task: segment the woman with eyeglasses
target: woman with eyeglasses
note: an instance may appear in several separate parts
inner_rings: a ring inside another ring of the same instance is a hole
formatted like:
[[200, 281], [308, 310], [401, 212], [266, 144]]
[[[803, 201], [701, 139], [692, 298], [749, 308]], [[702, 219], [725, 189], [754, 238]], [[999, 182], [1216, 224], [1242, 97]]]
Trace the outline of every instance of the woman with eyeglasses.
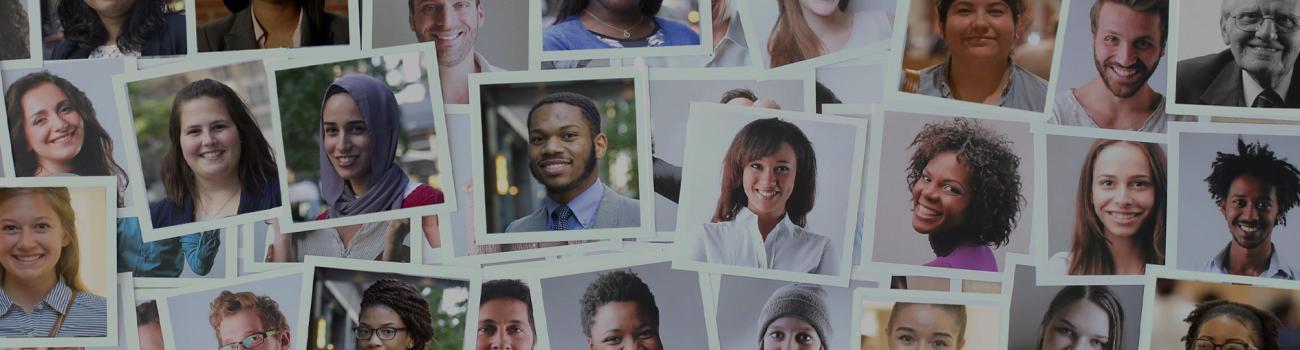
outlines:
[[359, 348], [370, 349], [424, 349], [433, 338], [434, 330], [432, 323], [432, 315], [427, 301], [414, 285], [396, 279], [380, 279], [363, 292], [358, 323], [353, 329]]
[[1224, 300], [1216, 300], [1200, 304], [1183, 320], [1189, 324], [1187, 333], [1182, 339], [1187, 350], [1280, 350], [1279, 337], [1280, 320], [1273, 314], [1250, 305]]

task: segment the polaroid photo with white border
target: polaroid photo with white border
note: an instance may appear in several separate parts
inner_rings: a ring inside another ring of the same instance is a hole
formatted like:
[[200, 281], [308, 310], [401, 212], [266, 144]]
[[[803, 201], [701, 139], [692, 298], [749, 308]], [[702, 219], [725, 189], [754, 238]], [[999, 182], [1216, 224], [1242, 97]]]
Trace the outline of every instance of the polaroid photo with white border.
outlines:
[[[1059, 348], [1073, 344], [1103, 344], [1102, 348], [1119, 349], [1135, 349], [1139, 341], [1144, 298], [1142, 285], [1117, 285], [1102, 283], [1083, 283], [1063, 285], [1043, 284], [1036, 276], [1040, 274], [1032, 256], [1017, 254], [1009, 254], [1001, 294], [1005, 299], [1002, 310], [1002, 328], [1009, 331], [1000, 334], [1000, 348], [1010, 349], [1045, 348]], [[1058, 331], [1063, 328], [1074, 331], [1076, 338], [1062, 337]], [[1097, 324], [1096, 320], [1109, 321]]]
[[[204, 23], [199, 24], [199, 13], [231, 13], [230, 8], [217, 10], [199, 8], [199, 0], [186, 0], [185, 6], [196, 14], [189, 17], [187, 46], [190, 57], [212, 62], [250, 59], [298, 58], [323, 57], [354, 54], [362, 49], [360, 0], [315, 0], [321, 13], [299, 19], [312, 19], [316, 25], [325, 27], [304, 30], [305, 24], [301, 24], [292, 38], [294, 42], [304, 46], [287, 48], [260, 48], [259, 40], [269, 40], [264, 33], [262, 39], [258, 38], [258, 30], [244, 30], [243, 26], [255, 27], [251, 4], [222, 18], [205, 19]], [[347, 8], [346, 17], [335, 13], [328, 7], [342, 2]], [[313, 42], [317, 40], [337, 41], [342, 32], [346, 32], [347, 43]], [[205, 5], [215, 5], [225, 6], [225, 2], [200, 1]], [[237, 6], [248, 2], [230, 2]], [[299, 8], [303, 16], [307, 16], [303, 8]]]
[[[872, 346], [868, 349], [884, 349], [893, 348], [893, 341], [911, 341], [897, 346], [914, 342], [943, 343], [955, 349], [997, 349], [998, 339], [995, 335], [1005, 332], [1001, 327], [1001, 312], [1004, 299], [999, 295], [922, 291], [908, 291], [865, 288], [857, 288], [854, 293], [852, 325], [846, 329], [856, 334], [861, 341], [849, 341], [849, 350], [861, 350], [864, 343]], [[934, 331], [923, 334], [921, 330], [922, 319], [934, 320]], [[966, 323], [955, 322], [959, 319], [964, 319]], [[891, 336], [894, 332], [901, 336]], [[900, 311], [896, 316], [894, 310]]]
[[[311, 279], [309, 265], [300, 265], [228, 280], [219, 284], [208, 284], [166, 290], [157, 299], [165, 348], [178, 349], [181, 344], [218, 347], [238, 343], [247, 338], [260, 338], [262, 342], [273, 341], [281, 343], [281, 348], [297, 349], [311, 341], [308, 337], [307, 313], [303, 308], [302, 287]], [[283, 319], [282, 325], [261, 325], [261, 319]], [[210, 316], [217, 316], [217, 327], [212, 327]], [[261, 315], [266, 310], [275, 310], [275, 315]], [[219, 302], [216, 308], [212, 307], [213, 302]], [[225, 319], [233, 319], [227, 326]]]
[[[0, 69], [40, 68], [43, 61], [42, 35], [40, 25], [42, 16], [40, 8], [42, 5], [40, 0], [7, 0], [6, 5], [6, 22], [21, 16], [28, 22], [24, 24], [27, 33], [4, 33], [7, 40], [14, 40], [14, 48], [27, 49], [26, 56], [21, 55], [0, 60]], [[9, 8], [14, 4], [21, 5], [21, 9]], [[4, 49], [9, 50], [12, 46], [5, 44]]]
[[[713, 28], [698, 23], [711, 23], [713, 9], [706, 0], [675, 0], [670, 7], [662, 4], [637, 6], [641, 20], [631, 27], [617, 27], [599, 18], [587, 8], [573, 9], [582, 11], [569, 14], [567, 18], [555, 18], [568, 6], [555, 2], [529, 2], [528, 24], [530, 57], [539, 62], [574, 61], [636, 57], [691, 56], [708, 55], [712, 52]], [[645, 47], [622, 47], [622, 41], [618, 36], [595, 35], [597, 30], [623, 34], [621, 39], [632, 39], [633, 31], [645, 36]], [[654, 26], [640, 25], [647, 17], [653, 21]], [[672, 16], [661, 16], [665, 11], [672, 12]], [[583, 18], [591, 18], [591, 24], [584, 22]], [[611, 42], [620, 44], [612, 47]], [[606, 12], [616, 9], [602, 9]]]
[[[867, 56], [889, 50], [894, 39], [896, 10], [910, 8], [911, 2], [904, 0], [879, 0], [837, 1], [803, 1], [731, 1], [731, 6], [738, 6], [740, 15], [747, 27], [746, 36], [751, 65], [765, 72], [812, 70], [847, 58]], [[847, 21], [851, 25], [834, 33], [818, 32], [818, 28], [836, 27], [832, 23], [843, 23]], [[838, 38], [836, 43], [820, 42], [827, 38]], [[776, 50], [789, 51], [784, 55], [772, 55]], [[805, 45], [818, 45], [817, 52], [805, 52], [814, 49]], [[795, 28], [801, 25], [805, 28]]]

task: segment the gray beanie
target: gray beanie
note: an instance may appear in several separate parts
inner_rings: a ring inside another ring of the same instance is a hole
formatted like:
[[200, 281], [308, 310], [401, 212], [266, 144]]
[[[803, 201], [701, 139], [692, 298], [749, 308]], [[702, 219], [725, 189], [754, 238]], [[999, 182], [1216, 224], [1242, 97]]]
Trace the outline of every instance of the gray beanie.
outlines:
[[767, 301], [760, 315], [759, 339], [760, 343], [764, 340], [766, 328], [777, 319], [788, 316], [796, 317], [806, 322], [814, 328], [822, 342], [822, 348], [825, 349], [832, 332], [831, 324], [828, 317], [826, 302], [826, 292], [821, 286], [810, 284], [790, 284], [777, 289]]

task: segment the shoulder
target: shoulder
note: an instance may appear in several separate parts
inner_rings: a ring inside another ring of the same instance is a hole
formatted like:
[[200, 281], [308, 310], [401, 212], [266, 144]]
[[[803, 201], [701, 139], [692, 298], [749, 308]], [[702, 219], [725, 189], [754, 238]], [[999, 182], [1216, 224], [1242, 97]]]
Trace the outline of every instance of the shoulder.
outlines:
[[177, 13], [169, 13], [164, 15], [164, 28], [170, 33], [185, 33], [186, 23], [186, 19], [184, 15]]
[[563, 45], [565, 41], [570, 39], [576, 33], [583, 29], [577, 17], [571, 17], [547, 27], [543, 30], [543, 36], [544, 44]]
[[226, 35], [233, 31], [240, 30], [233, 27], [236, 17], [246, 12], [242, 11], [200, 26], [196, 30], [197, 43], [200, 51], [221, 51], [225, 49], [225, 39]]
[[1184, 90], [1199, 86], [1203, 87], [1208, 85], [1216, 79], [1219, 75], [1219, 71], [1229, 64], [1235, 62], [1231, 52], [1226, 50], [1220, 52], [1187, 59], [1179, 61], [1176, 65], [1176, 72], [1177, 85], [1180, 90], [1178, 95], [1182, 96]]
[[1080, 126], [1084, 126], [1082, 118], [1086, 117], [1086, 113], [1083, 109], [1074, 95], [1074, 89], [1066, 89], [1057, 93], [1054, 100], [1054, 107], [1049, 123], [1054, 124]]
[[1046, 80], [1014, 63], [1013, 66], [1017, 77], [1016, 79], [1017, 83], [1024, 84], [1024, 88], [1029, 88], [1041, 92], [1041, 94], [1045, 95], [1047, 86], [1047, 82]]
[[[89, 56], [89, 50], [85, 50], [81, 49], [81, 46], [67, 40], [62, 40], [55, 46], [50, 55], [49, 59], [54, 60], [85, 58]], [[85, 52], [85, 57], [74, 57], [77, 52]]]
[[405, 196], [402, 202], [402, 208], [408, 208], [441, 203], [445, 201], [443, 192], [425, 184], [420, 184]]
[[157, 202], [150, 204], [150, 208], [151, 222], [155, 228], [163, 227], [186, 223], [181, 218], [183, 215], [184, 209], [174, 204], [168, 199], [165, 198]]
[[680, 43], [685, 42], [691, 44], [699, 44], [699, 35], [686, 24], [675, 20], [661, 17], [655, 17], [656, 22], [668, 37], [671, 41]]
[[613, 204], [617, 206], [621, 212], [629, 210], [634, 211], [639, 211], [640, 206], [640, 202], [636, 199], [625, 196], [612, 189], [606, 186], [604, 198], [601, 200], [608, 204]]
[[106, 313], [107, 305], [107, 298], [86, 291], [78, 292], [75, 302], [75, 307], [82, 308], [82, 310], [87, 310], [93, 313], [97, 312], [101, 314]]
[[546, 225], [545, 209], [543, 207], [523, 217], [516, 219], [509, 224], [507, 226], [504, 232], [523, 232], [536, 231], [544, 229]]

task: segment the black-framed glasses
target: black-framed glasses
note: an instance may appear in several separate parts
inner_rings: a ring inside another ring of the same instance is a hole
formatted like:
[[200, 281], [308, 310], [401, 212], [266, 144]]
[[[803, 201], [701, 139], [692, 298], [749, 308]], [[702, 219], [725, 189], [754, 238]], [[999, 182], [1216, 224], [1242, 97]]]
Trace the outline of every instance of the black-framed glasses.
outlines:
[[406, 328], [387, 327], [371, 328], [358, 326], [352, 328], [354, 334], [358, 340], [364, 341], [370, 339], [373, 335], [377, 335], [382, 340], [393, 340], [398, 332], [406, 330]]
[[268, 330], [266, 331], [252, 334], [235, 343], [227, 344], [222, 346], [217, 350], [229, 350], [252, 349], [261, 345], [269, 338], [277, 336], [280, 332], [279, 330]]
[[1300, 28], [1300, 16], [1282, 14], [1268, 15], [1253, 11], [1251, 12], [1243, 12], [1232, 16], [1234, 24], [1240, 30], [1251, 32], [1258, 31], [1266, 20], [1272, 20], [1277, 31], [1287, 33], [1293, 32]]
[[1207, 339], [1196, 339], [1193, 343], [1193, 350], [1257, 350], [1257, 348], [1251, 345], [1234, 340], [1229, 341], [1223, 344], [1216, 344]]

